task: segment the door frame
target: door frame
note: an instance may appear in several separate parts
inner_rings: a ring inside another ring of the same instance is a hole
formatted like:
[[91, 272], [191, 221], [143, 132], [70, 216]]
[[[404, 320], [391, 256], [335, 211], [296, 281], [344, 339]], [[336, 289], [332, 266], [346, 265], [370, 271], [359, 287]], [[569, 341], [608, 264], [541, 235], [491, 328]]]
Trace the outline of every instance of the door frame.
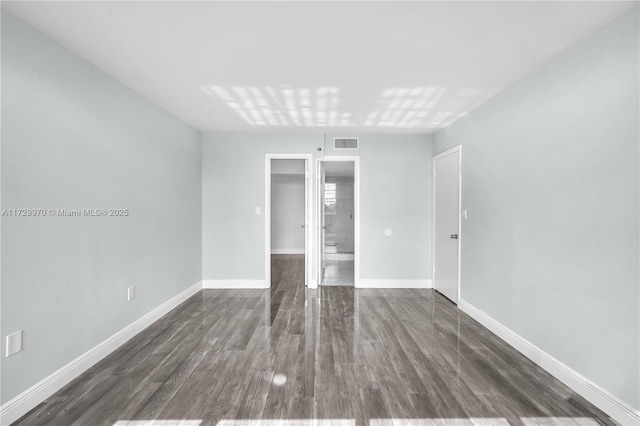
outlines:
[[457, 298], [454, 302], [457, 306], [462, 297], [461, 292], [461, 249], [463, 237], [461, 233], [462, 205], [461, 188], [462, 190], [462, 146], [458, 145], [452, 148], [433, 156], [432, 161], [432, 194], [431, 198], [432, 204], [432, 248], [431, 252], [432, 274], [432, 278], [433, 288], [437, 291], [435, 277], [435, 259], [436, 255], [435, 251], [436, 221], [436, 176], [435, 171], [436, 160], [453, 154], [458, 153], [458, 225], [457, 229], [458, 239]]
[[265, 154], [265, 206], [264, 210], [265, 224], [265, 278], [266, 288], [271, 288], [271, 187], [272, 183], [271, 178], [271, 160], [305, 160], [305, 236], [305, 286], [309, 286], [312, 282], [312, 260], [313, 258], [312, 231], [315, 227], [314, 219], [312, 213], [312, 182], [313, 154], [297, 154], [275, 153], [273, 154]]
[[316, 203], [315, 214], [315, 226], [318, 237], [316, 241], [315, 259], [316, 267], [316, 279], [317, 285], [321, 285], [322, 279], [321, 275], [322, 271], [321, 265], [322, 259], [322, 251], [320, 233], [323, 231], [320, 228], [321, 220], [320, 215], [323, 214], [323, 206], [321, 200], [322, 193], [321, 182], [321, 162], [329, 162], [348, 161], [354, 163], [354, 187], [353, 191], [354, 199], [354, 288], [359, 288], [360, 274], [360, 156], [325, 156], [317, 159], [316, 170], [316, 194], [315, 199]]

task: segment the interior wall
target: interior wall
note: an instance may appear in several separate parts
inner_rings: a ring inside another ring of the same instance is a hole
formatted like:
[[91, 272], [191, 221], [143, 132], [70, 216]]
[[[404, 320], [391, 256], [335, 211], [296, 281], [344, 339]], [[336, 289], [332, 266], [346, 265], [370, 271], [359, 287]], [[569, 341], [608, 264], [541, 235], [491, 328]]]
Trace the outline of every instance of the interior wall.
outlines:
[[[1, 400], [3, 404], [201, 279], [201, 191], [200, 134], [26, 24], [2, 10], [2, 159], [2, 208], [7, 209], [44, 209], [48, 215], [40, 217], [2, 216], [2, 284], [1, 293], [2, 377]], [[49, 209], [120, 209], [128, 211], [126, 216], [87, 217], [52, 215]], [[23, 329], [23, 351], [4, 359], [6, 334]], [[127, 303], [128, 286], [135, 286], [136, 298]]]
[[[432, 275], [431, 244], [431, 188], [432, 184], [431, 159], [433, 155], [433, 135], [380, 135], [364, 134], [360, 135], [326, 134], [324, 152], [326, 156], [360, 156], [360, 279], [385, 279], [430, 280]], [[333, 137], [359, 137], [359, 147], [358, 151], [333, 149]], [[384, 232], [388, 228], [393, 233], [387, 237]]]
[[[359, 155], [361, 172], [361, 278], [376, 279], [431, 279], [431, 179], [432, 135], [360, 135], [361, 147], [357, 152], [347, 151], [337, 152], [332, 149], [332, 136], [260, 133], [208, 133], [203, 135], [203, 280], [265, 280], [264, 235], [264, 217], [255, 213], [256, 207], [264, 208], [265, 175], [265, 153], [292, 153], [313, 154], [315, 158], [327, 155]], [[391, 237], [384, 236], [384, 230], [388, 227], [394, 229]], [[317, 237], [314, 233], [314, 245]]]
[[[264, 216], [265, 196], [265, 153], [312, 154], [316, 156], [318, 147], [322, 148], [323, 142], [322, 135], [255, 133], [205, 133], [203, 137], [202, 152], [202, 216], [203, 220], [202, 253], [202, 276], [204, 280], [265, 280], [265, 220]], [[260, 214], [256, 214], [256, 208], [260, 208]]]
[[[271, 246], [273, 254], [299, 254], [305, 252], [305, 230], [302, 226], [305, 222], [305, 174], [271, 174]], [[304, 160], [289, 160], [301, 162], [304, 171]]]
[[462, 207], [468, 210], [468, 219], [463, 222], [461, 237], [462, 249], [461, 297], [512, 330], [636, 409], [640, 409], [640, 372], [639, 175], [639, 50], [638, 9], [636, 8], [544, 67], [529, 78], [503, 93], [436, 135], [436, 153], [462, 144]]
[[306, 170], [305, 165], [305, 161], [298, 159], [271, 159], [271, 175], [304, 175]]

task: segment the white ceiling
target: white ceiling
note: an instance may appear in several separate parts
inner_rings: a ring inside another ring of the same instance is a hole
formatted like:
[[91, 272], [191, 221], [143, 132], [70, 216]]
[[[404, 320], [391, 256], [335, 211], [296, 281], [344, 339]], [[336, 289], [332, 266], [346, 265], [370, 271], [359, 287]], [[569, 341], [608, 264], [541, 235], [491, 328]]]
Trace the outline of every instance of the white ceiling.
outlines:
[[204, 2], [2, 2], [2, 7], [32, 25], [183, 121], [202, 131], [278, 131], [422, 133], [436, 132], [528, 75], [554, 57], [638, 4], [638, 2], [584, 1], [526, 2], [519, 1], [331, 2]]

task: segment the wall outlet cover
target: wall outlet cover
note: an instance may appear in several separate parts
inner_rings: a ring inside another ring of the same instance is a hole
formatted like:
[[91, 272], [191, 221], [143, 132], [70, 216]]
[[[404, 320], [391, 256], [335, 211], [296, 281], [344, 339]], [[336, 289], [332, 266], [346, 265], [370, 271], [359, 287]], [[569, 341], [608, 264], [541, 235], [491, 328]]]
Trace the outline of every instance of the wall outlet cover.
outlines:
[[10, 334], [6, 336], [6, 358], [18, 352], [22, 351], [22, 332], [21, 330]]

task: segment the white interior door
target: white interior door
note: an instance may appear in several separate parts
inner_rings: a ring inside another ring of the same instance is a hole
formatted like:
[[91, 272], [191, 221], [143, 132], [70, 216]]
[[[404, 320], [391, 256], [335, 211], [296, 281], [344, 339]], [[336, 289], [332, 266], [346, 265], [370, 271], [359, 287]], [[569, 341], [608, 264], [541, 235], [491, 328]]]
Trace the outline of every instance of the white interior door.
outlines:
[[434, 288], [452, 301], [457, 304], [459, 295], [459, 276], [460, 212], [460, 146], [433, 157], [434, 186]]
[[326, 227], [324, 209], [324, 195], [325, 173], [324, 163], [320, 160], [318, 163], [318, 199], [319, 229], [319, 245], [318, 252], [320, 256], [319, 261], [319, 271], [318, 284], [320, 285], [325, 274], [325, 233]]
[[311, 257], [310, 254], [312, 251], [310, 246], [309, 229], [310, 224], [309, 215], [310, 211], [309, 207], [310, 197], [309, 188], [310, 172], [309, 168], [310, 168], [309, 160], [305, 159], [304, 163], [305, 167], [305, 197], [304, 220], [303, 224], [305, 241], [304, 245], [305, 249], [305, 286], [309, 287], [309, 279], [311, 268], [312, 261], [310, 261]]

